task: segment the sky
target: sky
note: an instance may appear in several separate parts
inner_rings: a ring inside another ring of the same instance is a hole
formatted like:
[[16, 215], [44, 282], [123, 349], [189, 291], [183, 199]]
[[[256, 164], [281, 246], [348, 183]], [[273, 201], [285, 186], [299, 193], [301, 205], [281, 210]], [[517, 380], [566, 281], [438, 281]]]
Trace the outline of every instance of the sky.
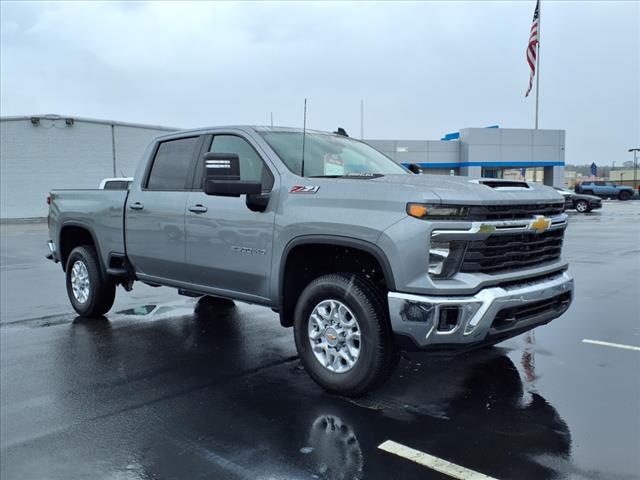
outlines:
[[[307, 127], [331, 131], [340, 126], [353, 136], [360, 137], [360, 102], [364, 101], [364, 137], [371, 139], [438, 139], [444, 134], [468, 127], [534, 128], [535, 96], [523, 97], [530, 77], [525, 55], [535, 1], [377, 2], [154, 2], [0, 2], [0, 115], [57, 114], [188, 128], [216, 125], [241, 124], [269, 125], [272, 112], [275, 125], [302, 126], [304, 97], [308, 99]], [[539, 128], [566, 129], [565, 162], [579, 164], [619, 165], [633, 157], [626, 150], [640, 145], [640, 1], [541, 1], [540, 92]]]

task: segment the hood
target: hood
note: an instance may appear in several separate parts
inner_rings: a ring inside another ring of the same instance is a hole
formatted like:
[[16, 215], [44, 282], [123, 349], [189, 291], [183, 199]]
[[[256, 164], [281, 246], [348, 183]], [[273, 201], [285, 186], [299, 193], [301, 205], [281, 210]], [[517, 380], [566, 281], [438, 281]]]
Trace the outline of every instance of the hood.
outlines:
[[416, 197], [414, 201], [427, 200], [432, 199], [434, 195], [438, 197], [442, 204], [463, 204], [476, 205], [489, 204], [494, 205], [524, 203], [545, 203], [564, 202], [563, 196], [552, 188], [532, 182], [512, 181], [499, 179], [420, 174], [422, 175], [397, 174], [367, 180], [374, 183], [396, 185], [404, 189], [404, 193], [414, 192]]

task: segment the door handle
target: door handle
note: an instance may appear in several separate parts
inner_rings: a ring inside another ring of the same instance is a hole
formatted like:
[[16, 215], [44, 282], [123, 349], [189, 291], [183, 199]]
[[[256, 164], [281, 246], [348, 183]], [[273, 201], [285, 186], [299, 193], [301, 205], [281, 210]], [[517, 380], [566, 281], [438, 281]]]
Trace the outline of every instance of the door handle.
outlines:
[[129, 205], [129, 208], [133, 210], [141, 210], [144, 208], [143, 204], [139, 202], [135, 202], [135, 203]]
[[200, 204], [196, 204], [198, 205], [195, 205], [188, 207], [188, 210], [194, 213], [203, 213], [207, 212], [208, 208]]

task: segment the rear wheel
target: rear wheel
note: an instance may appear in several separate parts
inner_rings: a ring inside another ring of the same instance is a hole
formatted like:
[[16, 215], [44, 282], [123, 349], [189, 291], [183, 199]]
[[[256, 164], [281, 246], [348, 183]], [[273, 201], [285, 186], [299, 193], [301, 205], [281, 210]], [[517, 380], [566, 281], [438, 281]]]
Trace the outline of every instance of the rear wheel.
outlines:
[[624, 201], [628, 200], [632, 197], [632, 193], [627, 190], [626, 190], [619, 192], [618, 198], [619, 200]]
[[590, 211], [591, 210], [589, 204], [586, 200], [578, 200], [575, 204], [575, 208], [577, 212], [582, 213], [586, 213]]
[[89, 317], [99, 316], [109, 311], [115, 301], [115, 284], [112, 279], [104, 278], [100, 270], [98, 257], [94, 248], [90, 246], [81, 246], [73, 249], [68, 258], [66, 266], [66, 283], [68, 296], [75, 311], [82, 316]]
[[392, 335], [382, 292], [362, 275], [340, 273], [322, 276], [311, 282], [304, 290], [298, 300], [294, 317], [294, 331], [296, 344], [302, 364], [314, 381], [330, 392], [351, 396], [356, 396], [383, 382], [395, 368], [399, 357]]

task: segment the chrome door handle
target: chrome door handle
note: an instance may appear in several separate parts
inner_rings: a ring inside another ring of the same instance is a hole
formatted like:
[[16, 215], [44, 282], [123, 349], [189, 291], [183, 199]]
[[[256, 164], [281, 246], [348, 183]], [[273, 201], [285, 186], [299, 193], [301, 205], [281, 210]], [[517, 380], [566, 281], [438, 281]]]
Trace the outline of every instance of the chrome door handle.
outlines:
[[133, 210], [141, 210], [145, 207], [140, 202], [136, 202], [134, 203], [129, 205], [129, 208]]
[[207, 212], [208, 208], [200, 204], [196, 204], [198, 205], [195, 205], [188, 207], [188, 210], [195, 213], [203, 213]]

